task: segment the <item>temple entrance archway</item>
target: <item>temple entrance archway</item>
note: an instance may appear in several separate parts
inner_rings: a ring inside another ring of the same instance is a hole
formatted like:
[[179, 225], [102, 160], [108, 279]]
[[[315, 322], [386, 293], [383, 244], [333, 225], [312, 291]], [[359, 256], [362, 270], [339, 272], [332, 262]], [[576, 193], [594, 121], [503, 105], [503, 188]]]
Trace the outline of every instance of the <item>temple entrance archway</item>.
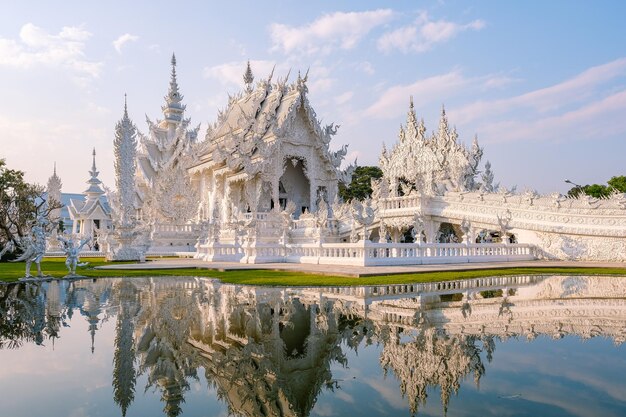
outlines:
[[281, 193], [287, 201], [293, 201], [296, 207], [294, 217], [297, 218], [307, 210], [310, 210], [310, 182], [305, 172], [303, 159], [297, 158], [292, 158], [286, 160], [285, 169], [279, 181], [285, 192]]

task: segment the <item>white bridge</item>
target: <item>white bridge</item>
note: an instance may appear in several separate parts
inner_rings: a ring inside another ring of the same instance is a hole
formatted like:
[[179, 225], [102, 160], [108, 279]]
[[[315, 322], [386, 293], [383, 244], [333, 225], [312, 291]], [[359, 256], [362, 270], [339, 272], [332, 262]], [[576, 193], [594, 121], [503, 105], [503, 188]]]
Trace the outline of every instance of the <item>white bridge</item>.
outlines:
[[576, 199], [567, 198], [559, 194], [543, 196], [528, 192], [523, 194], [466, 192], [460, 193], [448, 192], [442, 196], [428, 196], [412, 195], [380, 199], [378, 216], [388, 227], [405, 230], [412, 226], [414, 213], [420, 213], [424, 220], [424, 227], [427, 240], [432, 242], [441, 222], [459, 225], [464, 221], [470, 224], [469, 240], [474, 241], [476, 232], [483, 229], [500, 231], [504, 228], [509, 233], [514, 234], [518, 242], [536, 245], [540, 257], [577, 260], [626, 261], [626, 199], [624, 194], [617, 194], [607, 199], [598, 199], [587, 197]]

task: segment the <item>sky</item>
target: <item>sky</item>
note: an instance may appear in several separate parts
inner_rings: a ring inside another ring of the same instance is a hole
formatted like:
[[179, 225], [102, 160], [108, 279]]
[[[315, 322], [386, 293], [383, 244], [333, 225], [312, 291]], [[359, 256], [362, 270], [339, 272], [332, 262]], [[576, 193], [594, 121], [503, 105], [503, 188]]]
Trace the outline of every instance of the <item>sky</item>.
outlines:
[[147, 133], [146, 115], [153, 120], [162, 117], [161, 109], [168, 86], [171, 54], [176, 52], [179, 85], [192, 123], [201, 125], [201, 138], [231, 94], [240, 91], [247, 59], [257, 80], [266, 77], [275, 65], [275, 78], [309, 71], [309, 99], [322, 123], [335, 122], [341, 126], [330, 148], [349, 144], [348, 161], [357, 158], [360, 165], [376, 165], [383, 144], [395, 144], [400, 125], [406, 121], [409, 97], [413, 96], [418, 117], [423, 118], [429, 131], [436, 130], [442, 105], [459, 134], [459, 140], [469, 145], [475, 134], [484, 150], [483, 161], [490, 160], [496, 180], [504, 186], [538, 190], [543, 193], [569, 190], [565, 178], [579, 184], [604, 183], [614, 175], [626, 175], [626, 30], [626, 1], [548, 1], [503, 2], [429, 1], [233, 1], [223, 2], [192, 1], [66, 1], [60, 2], [38, 1], [4, 2], [0, 16], [0, 155], [10, 168], [24, 170], [29, 181], [45, 184], [56, 162], [64, 193], [86, 190], [94, 147], [102, 181], [114, 188], [113, 145], [115, 123], [123, 116], [124, 93], [128, 95], [128, 112], [140, 131]]

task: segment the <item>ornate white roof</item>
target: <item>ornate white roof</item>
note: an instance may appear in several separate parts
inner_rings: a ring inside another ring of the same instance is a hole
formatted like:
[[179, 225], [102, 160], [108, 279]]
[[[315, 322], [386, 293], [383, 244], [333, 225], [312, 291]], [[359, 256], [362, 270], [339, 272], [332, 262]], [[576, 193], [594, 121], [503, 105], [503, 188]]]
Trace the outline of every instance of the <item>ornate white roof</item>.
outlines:
[[[347, 152], [347, 145], [335, 152], [330, 151], [329, 144], [339, 126], [332, 124], [322, 127], [307, 97], [308, 89], [307, 85], [308, 73], [303, 77], [299, 74], [295, 82], [287, 83], [288, 77], [272, 83], [273, 71], [269, 77], [258, 82], [253, 89], [250, 85], [239, 93], [230, 97], [227, 108], [218, 113], [218, 120], [208, 128], [204, 147], [199, 158], [202, 164], [215, 165], [225, 165], [232, 171], [244, 170], [247, 175], [254, 175], [262, 170], [264, 164], [283, 141], [292, 141], [301, 125], [295, 126], [298, 115], [304, 120], [305, 127], [311, 132], [315, 142], [306, 144], [316, 148], [323, 162], [324, 168], [336, 174], [340, 181], [343, 175], [339, 168]], [[251, 77], [243, 78], [250, 81]]]
[[70, 199], [70, 203], [68, 207], [70, 216], [72, 220], [79, 219], [106, 219], [110, 218], [110, 206], [101, 200], [105, 193], [101, 186], [102, 182], [98, 179], [99, 171], [97, 170], [95, 160], [96, 152], [94, 147], [92, 167], [90, 171], [90, 178], [87, 182], [89, 185], [88, 189], [83, 192], [84, 200]]
[[444, 189], [451, 191], [470, 191], [479, 187], [475, 181], [478, 171], [478, 166], [482, 157], [482, 151], [475, 137], [470, 150], [459, 143], [456, 128], [449, 129], [448, 120], [443, 106], [438, 131], [427, 136], [423, 119], [418, 121], [415, 113], [412, 96], [405, 126], [400, 127], [398, 142], [388, 152], [384, 145], [380, 159], [380, 166], [386, 179], [391, 183], [395, 183], [399, 180], [405, 180], [408, 187], [428, 194], [437, 193]]

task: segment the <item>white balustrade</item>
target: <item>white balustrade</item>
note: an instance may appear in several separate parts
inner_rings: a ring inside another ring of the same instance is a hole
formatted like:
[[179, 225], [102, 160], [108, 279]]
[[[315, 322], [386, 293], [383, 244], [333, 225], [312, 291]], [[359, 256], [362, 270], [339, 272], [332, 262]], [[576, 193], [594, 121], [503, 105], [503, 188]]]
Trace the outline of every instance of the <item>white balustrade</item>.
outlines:
[[292, 244], [284, 246], [287, 262], [358, 265], [366, 266], [385, 265], [409, 265], [422, 264], [508, 261], [535, 259], [535, 249], [533, 245], [523, 244], [429, 244], [395, 243], [376, 243], [363, 241], [355, 243]]
[[155, 228], [155, 232], [160, 233], [189, 233], [194, 232], [194, 225], [192, 224], [175, 225], [167, 224], [158, 224], [154, 226]]

